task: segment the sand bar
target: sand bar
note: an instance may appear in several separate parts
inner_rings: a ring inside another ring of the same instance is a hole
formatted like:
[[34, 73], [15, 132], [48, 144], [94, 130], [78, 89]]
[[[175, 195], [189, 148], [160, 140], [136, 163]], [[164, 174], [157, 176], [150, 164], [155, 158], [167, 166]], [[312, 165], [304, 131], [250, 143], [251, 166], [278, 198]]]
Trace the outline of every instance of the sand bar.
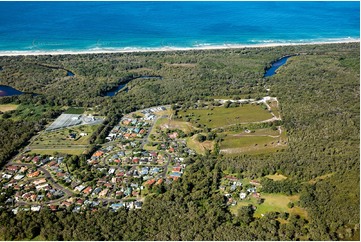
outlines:
[[290, 46], [313, 45], [331, 44], [344, 43], [359, 43], [361, 39], [343, 39], [341, 40], [330, 41], [314, 42], [310, 42], [304, 43], [300, 42], [288, 43], [273, 43], [251, 44], [233, 44], [215, 45], [211, 45], [191, 47], [172, 47], [150, 48], [133, 48], [129, 47], [116, 49], [116, 48], [109, 49], [103, 48], [80, 51], [63, 50], [55, 51], [0, 51], [0, 56], [26, 56], [49, 55], [63, 55], [92, 54], [96, 54], [119, 53], [144, 52], [175, 51], [198, 50], [238, 49], [239, 48], [262, 48], [267, 47]]

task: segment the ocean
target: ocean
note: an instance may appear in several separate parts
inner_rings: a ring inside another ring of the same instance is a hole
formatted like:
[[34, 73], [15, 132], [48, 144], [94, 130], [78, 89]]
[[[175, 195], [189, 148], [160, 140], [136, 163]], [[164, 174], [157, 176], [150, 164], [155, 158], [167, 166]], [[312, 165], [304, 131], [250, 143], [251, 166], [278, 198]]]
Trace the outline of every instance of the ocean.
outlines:
[[301, 43], [356, 40], [360, 39], [360, 3], [356, 2], [0, 2], [0, 51], [81, 51], [104, 50], [150, 49], [179, 47], [184, 48], [191, 48], [205, 46], [254, 45], [276, 43]]

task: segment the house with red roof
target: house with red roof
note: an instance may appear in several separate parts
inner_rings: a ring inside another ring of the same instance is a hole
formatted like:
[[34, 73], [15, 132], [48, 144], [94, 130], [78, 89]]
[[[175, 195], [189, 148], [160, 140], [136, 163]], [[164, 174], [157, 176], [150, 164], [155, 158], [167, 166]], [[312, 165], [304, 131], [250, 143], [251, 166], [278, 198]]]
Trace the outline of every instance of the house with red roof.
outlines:
[[87, 188], [83, 190], [83, 193], [87, 195], [91, 193], [93, 189], [91, 188], [93, 187], [89, 186]]

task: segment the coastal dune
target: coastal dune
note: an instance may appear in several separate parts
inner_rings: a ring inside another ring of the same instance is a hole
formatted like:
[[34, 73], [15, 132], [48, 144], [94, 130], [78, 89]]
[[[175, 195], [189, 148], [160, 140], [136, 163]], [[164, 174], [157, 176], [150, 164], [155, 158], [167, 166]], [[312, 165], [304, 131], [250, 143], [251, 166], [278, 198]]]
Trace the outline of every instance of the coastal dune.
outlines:
[[348, 39], [339, 40], [331, 41], [314, 42], [300, 43], [275, 43], [253, 44], [231, 44], [203, 46], [189, 47], [172, 47], [150, 48], [131, 48], [131, 47], [119, 49], [97, 49], [73, 51], [69, 50], [49, 51], [0, 51], [0, 56], [25, 56], [48, 55], [62, 55], [93, 54], [121, 53], [144, 52], [174, 51], [199, 50], [210, 50], [227, 49], [250, 48], [263, 48], [267, 47], [290, 46], [313, 45], [331, 44], [340, 43], [359, 43], [361, 39], [353, 39]]

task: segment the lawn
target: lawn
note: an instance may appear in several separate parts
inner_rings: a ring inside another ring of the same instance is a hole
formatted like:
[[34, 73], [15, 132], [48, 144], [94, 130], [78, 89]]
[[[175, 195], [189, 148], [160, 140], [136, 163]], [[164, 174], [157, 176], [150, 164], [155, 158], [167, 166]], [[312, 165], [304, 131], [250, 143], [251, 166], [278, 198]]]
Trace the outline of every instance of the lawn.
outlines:
[[266, 110], [265, 110], [259, 105], [246, 104], [239, 107], [233, 107], [227, 108], [223, 107], [216, 107], [212, 109], [195, 109], [184, 111], [179, 111], [178, 116], [184, 118], [189, 118], [192, 123], [205, 125], [210, 128], [222, 127], [240, 123], [257, 122], [266, 120], [272, 118], [272, 115]]
[[257, 199], [253, 198], [243, 200], [238, 202], [236, 206], [230, 207], [230, 211], [234, 214], [237, 214], [238, 209], [243, 206], [247, 206], [249, 203], [257, 207], [257, 208], [254, 214], [255, 217], [260, 217], [264, 214], [271, 212], [287, 212], [291, 214], [297, 214], [305, 218], [308, 218], [307, 212], [302, 208], [296, 206], [292, 208], [288, 208], [288, 203], [291, 202], [296, 203], [299, 199], [299, 195], [288, 196], [280, 194], [261, 194], [261, 198], [265, 199], [262, 204], [257, 204]]
[[84, 112], [84, 108], [79, 108], [71, 107], [67, 109], [64, 113], [65, 114], [83, 114]]
[[9, 111], [16, 110], [19, 105], [15, 104], [1, 104], [0, 107], [0, 112], [5, 112]]

